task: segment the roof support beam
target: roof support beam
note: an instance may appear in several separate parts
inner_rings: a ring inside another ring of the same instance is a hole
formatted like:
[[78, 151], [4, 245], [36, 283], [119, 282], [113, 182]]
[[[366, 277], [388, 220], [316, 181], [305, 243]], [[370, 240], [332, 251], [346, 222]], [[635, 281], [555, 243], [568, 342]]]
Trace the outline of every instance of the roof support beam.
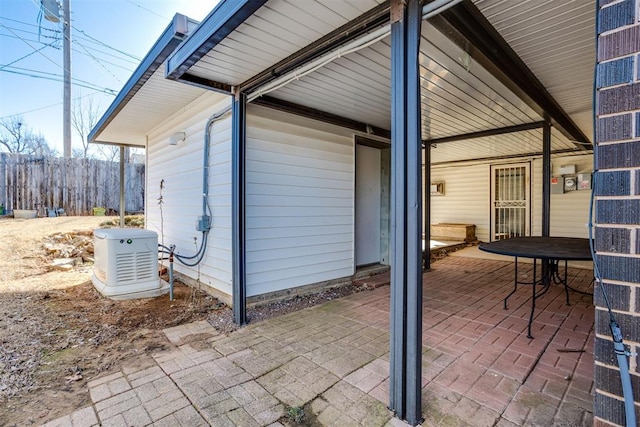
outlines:
[[[479, 162], [487, 162], [500, 160], [519, 159], [529, 157], [542, 158], [543, 153], [539, 151], [537, 152], [528, 152], [520, 154], [513, 154], [469, 159], [437, 162], [431, 164], [434, 165], [440, 166], [447, 165], [456, 165], [468, 163]], [[573, 154], [578, 154], [575, 149], [562, 149], [558, 150], [552, 150], [550, 155]]]
[[268, 96], [262, 96], [252, 101], [251, 104], [262, 106], [323, 122], [365, 133], [371, 135], [382, 137], [387, 139], [391, 139], [391, 132], [385, 129], [374, 126], [361, 122], [309, 107], [304, 106], [291, 102], [282, 100]]
[[232, 107], [232, 265], [233, 273], [232, 294], [234, 323], [241, 325], [246, 324], [246, 254], [245, 211], [246, 143], [246, 94], [239, 92], [234, 96]]
[[581, 150], [589, 150], [590, 141], [587, 136], [583, 133], [511, 47], [470, 0], [465, 0], [457, 6], [431, 19], [430, 23], [462, 48], [475, 60], [488, 70], [539, 114], [546, 119], [553, 120], [566, 137], [576, 142], [576, 146]]
[[230, 85], [226, 84], [220, 82], [186, 73], [181, 76], [180, 81], [186, 83], [199, 87], [206, 89], [211, 90], [229, 95], [232, 94], [232, 88]]
[[423, 144], [436, 144], [466, 140], [498, 135], [511, 133], [536, 129], [543, 127], [546, 122], [536, 122], [517, 125], [469, 133], [433, 139], [423, 140]]
[[411, 425], [418, 425], [422, 420], [421, 397], [422, 358], [422, 186], [419, 48], [422, 18], [420, 0], [393, 0], [391, 7], [391, 41], [392, 133], [391, 156], [391, 275], [390, 375], [389, 406], [399, 418], [404, 419]]

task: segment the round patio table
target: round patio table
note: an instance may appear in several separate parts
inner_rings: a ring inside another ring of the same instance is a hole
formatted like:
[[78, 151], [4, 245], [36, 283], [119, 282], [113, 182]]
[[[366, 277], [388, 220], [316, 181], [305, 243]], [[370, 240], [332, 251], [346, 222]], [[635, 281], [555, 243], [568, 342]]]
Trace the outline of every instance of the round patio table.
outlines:
[[[556, 284], [563, 284], [565, 291], [567, 304], [569, 304], [569, 289], [577, 293], [592, 295], [586, 292], [580, 291], [569, 286], [567, 280], [567, 267], [568, 261], [592, 261], [589, 239], [584, 238], [554, 237], [541, 237], [532, 236], [528, 237], [518, 237], [501, 240], [489, 243], [484, 243], [479, 246], [480, 250], [496, 254], [511, 256], [515, 257], [514, 280], [514, 289], [504, 298], [504, 308], [507, 309], [508, 298], [516, 292], [518, 284], [532, 285], [532, 302], [528, 325], [528, 338], [533, 338], [531, 331], [536, 299], [546, 293], [552, 281]], [[533, 259], [533, 279], [529, 282], [518, 281], [518, 261], [519, 257]], [[564, 275], [559, 274], [559, 261], [564, 261]], [[537, 259], [541, 260], [541, 274], [539, 279], [537, 273]], [[536, 291], [536, 285], [541, 285], [540, 291]]]

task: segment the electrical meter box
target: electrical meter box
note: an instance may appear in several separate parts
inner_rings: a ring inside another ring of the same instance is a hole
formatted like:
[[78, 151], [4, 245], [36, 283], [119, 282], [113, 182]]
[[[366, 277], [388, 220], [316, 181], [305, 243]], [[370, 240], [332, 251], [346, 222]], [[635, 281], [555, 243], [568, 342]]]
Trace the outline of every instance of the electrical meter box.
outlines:
[[591, 190], [592, 186], [592, 174], [590, 173], [581, 173], [577, 175], [578, 189], [579, 190]]
[[577, 177], [575, 176], [565, 176], [564, 179], [564, 190], [565, 192], [577, 190], [578, 189], [577, 182]]
[[116, 228], [112, 229], [98, 229], [94, 231], [94, 269], [92, 277], [93, 286], [103, 295], [113, 299], [123, 299], [146, 298], [160, 295], [168, 291], [167, 285], [160, 280], [158, 269], [158, 234], [149, 230], [130, 228]]

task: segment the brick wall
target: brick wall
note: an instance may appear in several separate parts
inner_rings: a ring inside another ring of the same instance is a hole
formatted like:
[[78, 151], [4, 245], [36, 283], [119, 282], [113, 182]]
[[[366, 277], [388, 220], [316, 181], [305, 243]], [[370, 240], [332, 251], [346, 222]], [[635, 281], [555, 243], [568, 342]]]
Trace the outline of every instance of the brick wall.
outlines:
[[[635, 352], [640, 352], [640, 65], [640, 0], [599, 0], [598, 41], [596, 81], [597, 93], [595, 137], [596, 141], [596, 168], [599, 172], [595, 188], [596, 199], [595, 214], [595, 243], [598, 265], [617, 320], [621, 327], [625, 343]], [[609, 318], [601, 292], [597, 288], [595, 299], [596, 306], [595, 379], [594, 417], [596, 426], [625, 425], [624, 407], [621, 382], [609, 328]], [[640, 419], [640, 359], [632, 356], [630, 363], [637, 418]]]

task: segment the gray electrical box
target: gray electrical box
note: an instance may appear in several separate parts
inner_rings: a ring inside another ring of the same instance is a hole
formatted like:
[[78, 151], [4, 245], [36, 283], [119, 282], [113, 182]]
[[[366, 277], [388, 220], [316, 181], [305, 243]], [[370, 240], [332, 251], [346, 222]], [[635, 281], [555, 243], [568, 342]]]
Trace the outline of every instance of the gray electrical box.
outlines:
[[592, 187], [592, 174], [590, 173], [581, 173], [577, 175], [577, 185], [578, 183], [577, 189], [580, 190], [590, 190]]
[[564, 192], [564, 178], [562, 177], [552, 177], [551, 180], [551, 194], [563, 194]]
[[208, 231], [211, 227], [210, 217], [207, 215], [200, 215], [202, 216], [198, 216], [196, 223], [196, 231]]

